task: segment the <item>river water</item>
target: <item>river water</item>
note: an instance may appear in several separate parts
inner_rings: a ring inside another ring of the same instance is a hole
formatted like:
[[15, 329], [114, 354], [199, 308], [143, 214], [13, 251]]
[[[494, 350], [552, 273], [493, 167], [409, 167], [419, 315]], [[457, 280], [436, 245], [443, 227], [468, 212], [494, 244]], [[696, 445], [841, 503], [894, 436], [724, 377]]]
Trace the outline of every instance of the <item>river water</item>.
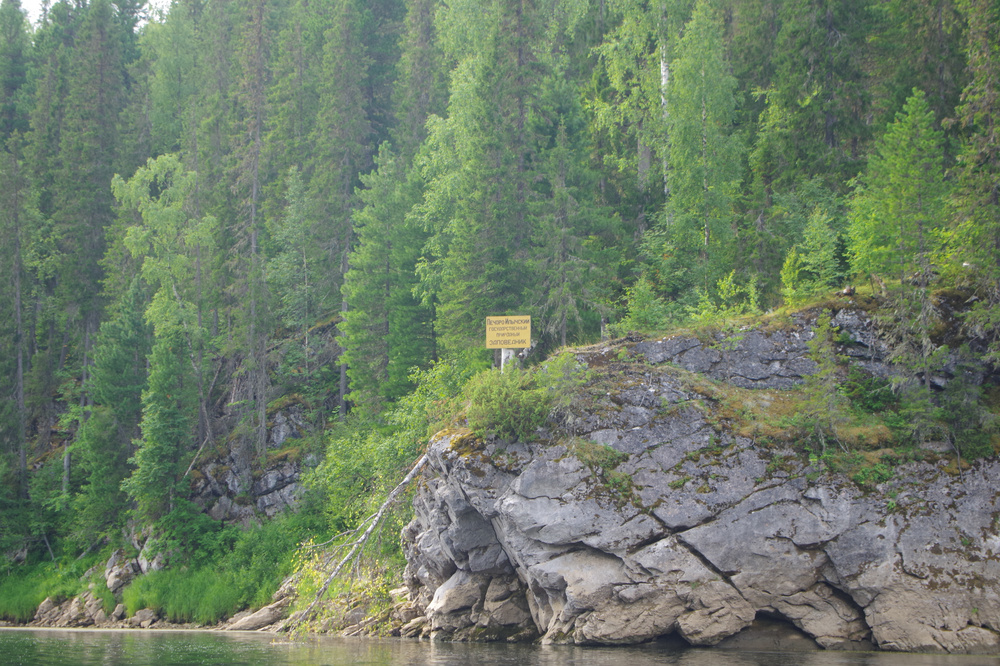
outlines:
[[635, 647], [601, 648], [491, 644], [467, 644], [319, 637], [290, 642], [268, 634], [237, 632], [130, 630], [56, 630], [0, 629], [0, 664], [7, 666], [95, 665], [108, 666], [238, 666], [335, 666], [358, 665], [401, 666], [406, 665], [475, 666], [620, 666], [676, 665], [681, 666], [906, 666], [1000, 666], [1000, 656], [964, 656], [922, 655], [864, 652], [761, 652], [683, 648], [675, 644], [655, 644]]

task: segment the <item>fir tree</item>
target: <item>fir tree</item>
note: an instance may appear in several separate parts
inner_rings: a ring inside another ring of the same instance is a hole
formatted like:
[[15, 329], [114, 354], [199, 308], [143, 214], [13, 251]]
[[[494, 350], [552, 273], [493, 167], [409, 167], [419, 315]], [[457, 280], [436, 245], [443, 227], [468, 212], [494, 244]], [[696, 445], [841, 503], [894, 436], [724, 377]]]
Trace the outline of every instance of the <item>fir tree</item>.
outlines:
[[[701, 1], [696, 6], [680, 44], [674, 66], [674, 79], [668, 93], [671, 172], [668, 180], [670, 195], [660, 226], [677, 252], [675, 260], [690, 268], [693, 262], [697, 267], [687, 278], [705, 290], [716, 281], [733, 246], [731, 222], [741, 177], [741, 145], [733, 133], [735, 80], [728, 72], [724, 56], [721, 27], [707, 2]], [[668, 285], [676, 291], [693, 285], [689, 283]]]
[[344, 297], [351, 305], [341, 326], [351, 385], [351, 402], [370, 412], [377, 412], [384, 401], [397, 399], [414, 388], [410, 378], [412, 368], [426, 366], [434, 354], [431, 311], [412, 295], [416, 284], [415, 266], [426, 237], [423, 229], [407, 221], [407, 215], [420, 196], [419, 184], [413, 178], [405, 179], [403, 162], [383, 144], [377, 161], [378, 170], [362, 178], [366, 188], [358, 193], [366, 205], [355, 216], [358, 240], [343, 287]]
[[492, 13], [479, 51], [469, 55], [463, 36], [453, 35], [455, 54], [466, 56], [453, 75], [448, 120], [442, 123], [432, 121], [425, 167], [428, 188], [420, 212], [424, 223], [433, 233], [421, 268], [425, 302], [437, 301], [437, 318], [444, 348], [457, 352], [478, 342], [487, 315], [525, 312], [529, 306], [526, 295], [533, 282], [529, 261], [535, 221], [528, 213], [528, 200], [534, 155], [528, 119], [535, 106], [544, 68], [537, 55], [543, 47], [540, 7], [530, 3], [504, 1], [490, 7]]
[[966, 51], [969, 82], [962, 94], [960, 107], [956, 108], [959, 124], [970, 135], [958, 158], [955, 222], [951, 236], [953, 244], [959, 251], [952, 255], [956, 264], [961, 264], [970, 281], [979, 288], [982, 296], [967, 321], [973, 331], [988, 338], [991, 358], [1000, 359], [1000, 233], [1000, 190], [997, 186], [1000, 170], [1000, 43], [996, 28], [1000, 19], [1000, 6], [986, 0], [961, 0], [959, 6], [968, 23]]
[[125, 506], [121, 484], [130, 473], [128, 460], [133, 451], [133, 442], [140, 437], [139, 424], [142, 413], [142, 393], [146, 387], [146, 363], [150, 354], [151, 330], [144, 318], [146, 303], [140, 279], [135, 277], [120, 303], [116, 304], [113, 315], [102, 324], [95, 344], [91, 391], [95, 402], [93, 416], [81, 426], [77, 436], [78, 445], [82, 452], [80, 464], [86, 475], [77, 503], [79, 521], [89, 540], [116, 523], [120, 509]]
[[922, 91], [915, 91], [878, 144], [869, 164], [863, 187], [853, 198], [849, 249], [853, 265], [858, 271], [897, 277], [898, 285], [893, 291], [892, 307], [882, 321], [894, 340], [892, 356], [919, 378], [924, 388], [919, 410], [923, 424], [931, 408], [931, 372], [937, 349], [930, 336], [934, 320], [934, 305], [931, 298], [932, 263], [939, 249], [939, 233], [943, 225], [948, 188], [944, 179], [942, 134], [935, 126], [933, 114]]
[[0, 145], [4, 144], [15, 132], [24, 133], [28, 131], [27, 85], [28, 66], [31, 53], [31, 44], [28, 31], [28, 26], [19, 0], [3, 0], [0, 4]]
[[873, 273], [899, 279], [901, 284], [915, 272], [920, 273], [919, 282], [925, 287], [929, 279], [931, 263], [937, 248], [935, 233], [942, 226], [948, 189], [944, 179], [942, 134], [935, 126], [933, 114], [922, 91], [914, 90], [912, 95], [876, 147], [861, 187], [852, 201], [849, 251], [854, 269], [862, 273]]
[[137, 449], [131, 460], [134, 468], [130, 475], [123, 483], [123, 488], [136, 502], [140, 513], [147, 521], [155, 521], [170, 511], [182, 469], [181, 455], [192, 447], [197, 408], [187, 355], [187, 346], [180, 330], [175, 328], [157, 332], [150, 357], [150, 372], [147, 387], [142, 394], [141, 438], [136, 441]]

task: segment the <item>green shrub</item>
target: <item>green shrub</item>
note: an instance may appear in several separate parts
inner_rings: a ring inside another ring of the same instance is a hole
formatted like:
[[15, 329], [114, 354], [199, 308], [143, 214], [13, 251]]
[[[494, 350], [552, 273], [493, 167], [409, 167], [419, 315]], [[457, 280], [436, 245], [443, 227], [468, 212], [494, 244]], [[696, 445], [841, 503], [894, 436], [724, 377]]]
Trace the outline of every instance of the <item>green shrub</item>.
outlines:
[[576, 356], [570, 352], [563, 352], [549, 359], [542, 365], [534, 369], [535, 377], [538, 385], [550, 394], [553, 406], [560, 407], [568, 406], [573, 396], [578, 389], [583, 387], [591, 378], [591, 374], [585, 365], [576, 360]]
[[572, 455], [590, 468], [600, 468], [604, 470], [612, 470], [628, 458], [628, 454], [617, 450], [609, 446], [601, 444], [582, 438], [576, 437], [567, 443], [567, 447]]
[[840, 385], [839, 392], [850, 400], [851, 406], [862, 413], [876, 414], [895, 409], [899, 404], [899, 399], [893, 390], [889, 381], [867, 373], [855, 366], [850, 366], [848, 373], [848, 378]]
[[641, 276], [633, 286], [627, 289], [625, 297], [627, 304], [627, 313], [623, 319], [609, 327], [613, 335], [622, 336], [633, 330], [644, 332], [653, 332], [663, 328], [669, 324], [671, 317], [671, 313], [668, 303], [661, 297], [657, 295], [654, 284], [647, 277]]
[[874, 486], [887, 481], [892, 478], [894, 473], [892, 467], [885, 463], [880, 462], [873, 465], [864, 467], [854, 474], [851, 478], [858, 484], [864, 486]]
[[533, 372], [512, 368], [502, 373], [494, 369], [484, 371], [474, 376], [466, 385], [465, 394], [469, 401], [466, 413], [469, 426], [478, 436], [494, 435], [505, 438], [528, 440], [536, 429], [544, 423], [550, 411], [556, 393], [539, 386]]

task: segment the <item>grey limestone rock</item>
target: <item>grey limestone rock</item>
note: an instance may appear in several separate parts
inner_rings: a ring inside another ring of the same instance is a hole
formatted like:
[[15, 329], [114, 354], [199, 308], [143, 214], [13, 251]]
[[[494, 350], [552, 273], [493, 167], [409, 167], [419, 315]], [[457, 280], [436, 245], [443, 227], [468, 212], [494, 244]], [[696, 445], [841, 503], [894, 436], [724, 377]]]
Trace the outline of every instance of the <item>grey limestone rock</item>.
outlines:
[[[897, 467], [893, 480], [863, 491], [850, 480], [815, 468], [795, 450], [764, 446], [711, 424], [707, 411], [672, 369], [624, 365], [609, 390], [582, 410], [560, 415], [560, 430], [545, 431], [542, 442], [479, 442], [467, 431], [446, 431], [430, 441], [427, 465], [414, 499], [415, 517], [403, 533], [411, 611], [404, 633], [454, 639], [540, 637], [545, 643], [628, 644], [674, 634], [697, 646], [780, 640], [758, 630], [765, 618], [782, 620], [788, 640], [805, 647], [994, 653], [1000, 650], [1000, 580], [999, 461], [980, 461], [960, 476], [949, 476], [934, 462], [911, 462]], [[806, 344], [811, 335], [807, 323], [771, 334], [748, 330], [738, 340], [707, 346], [697, 338], [683, 337], [636, 344], [648, 364], [670, 362], [744, 388], [791, 386], [814, 370]], [[881, 363], [879, 341], [866, 314], [842, 310], [834, 319], [873, 363]], [[575, 455], [573, 436], [608, 446], [623, 455], [613, 471]]]

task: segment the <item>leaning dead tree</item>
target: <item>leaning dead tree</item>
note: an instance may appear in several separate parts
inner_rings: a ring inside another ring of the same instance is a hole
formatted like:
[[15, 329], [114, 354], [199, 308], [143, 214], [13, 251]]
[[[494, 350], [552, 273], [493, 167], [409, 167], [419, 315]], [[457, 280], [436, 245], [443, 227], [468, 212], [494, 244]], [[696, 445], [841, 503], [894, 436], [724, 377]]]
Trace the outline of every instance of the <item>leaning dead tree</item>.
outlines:
[[427, 455], [424, 453], [404, 478], [388, 495], [377, 511], [363, 520], [355, 529], [337, 536], [357, 536], [357, 538], [341, 545], [334, 550], [327, 562], [331, 562], [335, 556], [345, 548], [349, 551], [342, 557], [317, 591], [308, 607], [300, 614], [288, 623], [287, 630], [292, 631], [307, 622], [314, 614], [317, 606], [328, 590], [333, 581], [352, 564], [356, 566], [359, 562], [365, 546], [386, 513], [427, 462]]

